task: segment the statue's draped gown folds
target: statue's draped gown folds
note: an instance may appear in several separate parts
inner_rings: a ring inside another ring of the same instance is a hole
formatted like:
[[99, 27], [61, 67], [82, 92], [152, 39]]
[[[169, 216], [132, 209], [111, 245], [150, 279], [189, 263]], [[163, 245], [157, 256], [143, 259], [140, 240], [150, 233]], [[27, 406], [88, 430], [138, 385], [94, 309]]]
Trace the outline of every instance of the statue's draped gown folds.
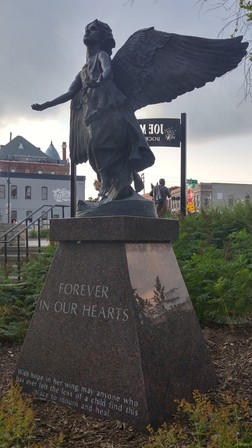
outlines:
[[126, 97], [118, 88], [112, 78], [98, 88], [94, 89], [89, 89], [83, 94], [86, 85], [93, 80], [98, 80], [101, 74], [101, 67], [97, 54], [84, 65], [79, 75], [82, 84], [82, 88], [72, 101], [71, 106], [70, 129], [70, 157], [76, 163], [82, 163], [88, 161], [99, 177], [108, 172], [113, 180], [113, 187], [110, 192], [111, 197], [114, 197], [134, 180], [136, 191], [139, 186], [141, 191], [142, 187], [137, 171], [142, 171], [153, 164], [155, 159], [142, 132]]

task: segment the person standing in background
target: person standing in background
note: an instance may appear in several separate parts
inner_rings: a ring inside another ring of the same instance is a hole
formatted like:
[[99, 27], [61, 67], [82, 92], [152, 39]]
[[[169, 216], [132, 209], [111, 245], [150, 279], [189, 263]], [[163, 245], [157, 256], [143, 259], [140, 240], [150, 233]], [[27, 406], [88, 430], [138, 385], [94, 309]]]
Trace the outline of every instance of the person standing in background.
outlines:
[[154, 202], [155, 201], [158, 217], [162, 217], [161, 218], [165, 217], [168, 207], [168, 200], [171, 196], [170, 189], [165, 186], [165, 181], [162, 177], [158, 182], [155, 187], [154, 185], [152, 192]]

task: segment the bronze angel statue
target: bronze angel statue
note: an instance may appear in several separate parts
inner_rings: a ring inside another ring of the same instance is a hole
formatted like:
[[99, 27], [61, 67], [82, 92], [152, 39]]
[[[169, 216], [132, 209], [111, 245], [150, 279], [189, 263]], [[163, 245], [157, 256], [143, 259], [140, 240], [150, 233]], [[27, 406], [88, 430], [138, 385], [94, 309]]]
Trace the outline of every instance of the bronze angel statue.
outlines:
[[155, 158], [138, 124], [134, 112], [147, 105], [164, 102], [170, 102], [178, 96], [203, 86], [207, 83], [235, 68], [246, 54], [247, 43], [242, 41], [242, 37], [223, 39], [214, 39], [186, 36], [158, 31], [152, 27], [135, 32], [111, 59], [112, 49], [116, 46], [111, 27], [97, 19], [86, 26], [83, 40], [86, 47], [86, 63], [78, 74], [67, 92], [53, 100], [42, 104], [33, 104], [32, 109], [39, 111], [71, 100], [70, 131], [70, 157], [77, 164], [89, 161], [100, 183], [100, 190], [99, 194], [101, 201], [111, 201], [131, 197], [134, 191], [131, 186], [133, 181], [137, 193], [142, 190], [143, 186], [139, 172], [153, 165]]

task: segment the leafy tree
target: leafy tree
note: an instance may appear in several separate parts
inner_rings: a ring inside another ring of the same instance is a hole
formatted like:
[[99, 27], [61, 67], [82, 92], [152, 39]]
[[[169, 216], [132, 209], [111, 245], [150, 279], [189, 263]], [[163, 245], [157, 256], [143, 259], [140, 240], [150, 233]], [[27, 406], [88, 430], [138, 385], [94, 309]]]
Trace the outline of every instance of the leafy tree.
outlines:
[[[252, 1], [248, 0], [198, 0], [202, 6], [209, 5], [209, 9], [220, 9], [225, 11], [226, 18], [224, 28], [220, 31], [222, 31], [228, 28], [232, 30], [231, 37], [235, 37], [236, 35], [241, 34], [251, 43], [251, 39], [249, 37], [251, 32], [252, 18]], [[245, 78], [244, 82], [245, 98], [252, 97], [252, 71], [251, 67], [252, 59], [252, 45], [250, 45], [247, 58], [245, 58], [244, 63], [244, 70]]]

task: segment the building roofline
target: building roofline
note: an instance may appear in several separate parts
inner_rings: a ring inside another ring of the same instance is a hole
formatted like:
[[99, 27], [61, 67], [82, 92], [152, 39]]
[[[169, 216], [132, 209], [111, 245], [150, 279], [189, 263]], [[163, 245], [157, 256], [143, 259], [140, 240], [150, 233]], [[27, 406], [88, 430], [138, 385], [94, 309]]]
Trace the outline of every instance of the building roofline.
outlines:
[[[36, 173], [20, 173], [14, 172], [0, 171], [0, 178], [3, 177], [17, 178], [38, 179], [48, 179], [67, 180], [71, 181], [71, 175], [55, 174], [48, 174], [44, 173], [40, 174]], [[76, 175], [76, 180], [80, 181], [84, 181], [87, 177], [85, 176]]]

